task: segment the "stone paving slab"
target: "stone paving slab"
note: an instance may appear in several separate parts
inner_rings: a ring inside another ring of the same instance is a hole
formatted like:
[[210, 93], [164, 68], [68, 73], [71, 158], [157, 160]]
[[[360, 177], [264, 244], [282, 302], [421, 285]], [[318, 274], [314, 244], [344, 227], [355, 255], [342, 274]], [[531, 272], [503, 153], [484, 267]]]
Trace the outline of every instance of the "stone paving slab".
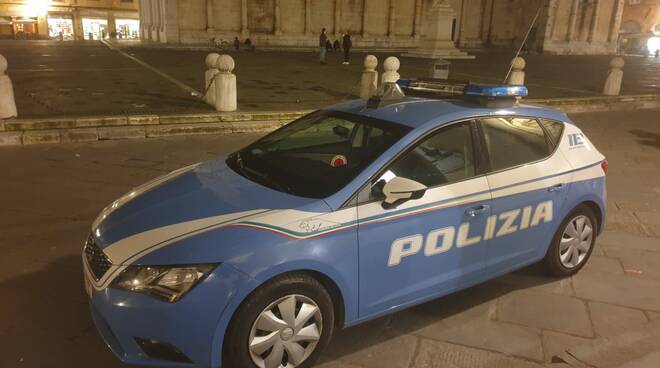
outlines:
[[575, 298], [558, 295], [541, 293], [533, 291], [519, 290], [506, 295], [499, 300], [498, 316], [500, 320], [528, 326], [571, 334], [584, 337], [590, 337], [594, 336], [587, 308], [583, 301]]
[[622, 277], [606, 273], [580, 273], [574, 277], [574, 285], [577, 297], [584, 299], [641, 309], [655, 311], [660, 311], [660, 281], [646, 279], [636, 276], [627, 276]]
[[541, 364], [521, 359], [517, 359], [504, 355], [483, 350], [475, 349], [437, 341], [427, 340], [423, 340], [420, 344], [419, 351], [412, 367], [415, 368], [541, 368]]
[[564, 353], [568, 348], [588, 344], [593, 341], [592, 339], [570, 335], [554, 331], [544, 330], [542, 334], [543, 342], [543, 348], [545, 355], [545, 362], [551, 362], [554, 356]]
[[642, 311], [598, 302], [589, 302], [588, 305], [591, 319], [596, 335], [602, 337], [618, 335], [642, 325], [648, 322], [648, 319]]

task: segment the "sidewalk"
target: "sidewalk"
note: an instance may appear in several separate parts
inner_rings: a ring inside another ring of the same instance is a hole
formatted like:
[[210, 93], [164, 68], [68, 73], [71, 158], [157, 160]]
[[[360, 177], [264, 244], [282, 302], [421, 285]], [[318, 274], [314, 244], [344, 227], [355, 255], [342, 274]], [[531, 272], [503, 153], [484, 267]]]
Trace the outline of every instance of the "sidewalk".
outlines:
[[[118, 114], [137, 114], [192, 113], [213, 111], [211, 107], [199, 102], [186, 90], [99, 42], [9, 41], [0, 41], [0, 46], [9, 63], [8, 73], [13, 80], [20, 118]], [[329, 53], [328, 65], [320, 66], [315, 53], [292, 51], [260, 51], [232, 53], [236, 66], [239, 111], [304, 110], [314, 109], [357, 96], [364, 52], [352, 53], [352, 65], [341, 65], [341, 54]], [[598, 96], [602, 88], [611, 56], [572, 56], [526, 55], [526, 83], [530, 91], [530, 98], [546, 98]], [[121, 49], [191, 88], [200, 91], [204, 90], [204, 59], [209, 51], [130, 46]], [[474, 53], [476, 60], [453, 60], [450, 69], [450, 78], [490, 83], [501, 83], [507, 71], [513, 52], [498, 50]], [[627, 56], [622, 94], [639, 94], [660, 93], [660, 59]], [[401, 58], [400, 74], [404, 77], [428, 75], [428, 59]], [[376, 53], [381, 66], [384, 58], [397, 53]]]

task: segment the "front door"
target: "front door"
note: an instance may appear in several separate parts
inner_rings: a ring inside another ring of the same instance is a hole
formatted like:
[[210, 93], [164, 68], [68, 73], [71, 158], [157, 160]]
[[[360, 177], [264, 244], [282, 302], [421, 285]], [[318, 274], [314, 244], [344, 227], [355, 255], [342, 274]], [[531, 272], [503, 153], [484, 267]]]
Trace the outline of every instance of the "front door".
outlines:
[[[484, 269], [485, 261], [482, 239], [486, 219], [490, 214], [490, 193], [485, 176], [480, 176], [473, 139], [476, 126], [474, 122], [459, 122], [442, 128], [428, 135], [402, 154], [382, 171], [360, 194], [358, 200], [359, 271], [360, 317], [365, 318], [393, 309], [451, 292], [475, 282]], [[402, 177], [419, 182], [428, 188], [421, 198], [409, 200], [393, 208], [383, 208], [382, 186], [394, 177]]]

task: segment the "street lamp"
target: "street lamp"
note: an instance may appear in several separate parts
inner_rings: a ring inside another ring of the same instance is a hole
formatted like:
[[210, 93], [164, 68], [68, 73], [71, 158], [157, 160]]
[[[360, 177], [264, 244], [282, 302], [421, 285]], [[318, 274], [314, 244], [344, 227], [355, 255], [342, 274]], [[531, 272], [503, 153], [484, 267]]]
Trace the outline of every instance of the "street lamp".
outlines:
[[24, 17], [36, 17], [44, 15], [47, 13], [50, 0], [28, 0], [23, 7], [23, 13]]

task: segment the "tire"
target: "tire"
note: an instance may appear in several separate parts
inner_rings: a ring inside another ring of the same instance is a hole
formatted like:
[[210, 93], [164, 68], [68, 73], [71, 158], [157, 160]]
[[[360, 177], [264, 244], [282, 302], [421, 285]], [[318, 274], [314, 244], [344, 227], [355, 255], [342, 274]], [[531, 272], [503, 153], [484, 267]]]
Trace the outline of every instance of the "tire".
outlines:
[[[543, 263], [547, 271], [552, 275], [562, 277], [570, 276], [577, 272], [585, 265], [593, 251], [597, 234], [598, 224], [592, 209], [585, 205], [580, 205], [566, 217], [559, 227], [545, 256]], [[589, 233], [586, 228], [591, 228]]]
[[[281, 366], [276, 363], [279, 351], [282, 351], [280, 362], [285, 361], [291, 363], [287, 367], [306, 368], [311, 367], [328, 344], [333, 333], [335, 321], [334, 311], [331, 297], [321, 283], [305, 273], [291, 273], [276, 278], [267, 282], [247, 297], [234, 316], [228, 328], [223, 351], [227, 367], [255, 368], [260, 367], [269, 368]], [[285, 323], [289, 321], [306, 319], [306, 323]], [[293, 315], [285, 312], [293, 310]], [[315, 334], [319, 335], [317, 339], [313, 338]], [[291, 305], [296, 305], [292, 310]]]

